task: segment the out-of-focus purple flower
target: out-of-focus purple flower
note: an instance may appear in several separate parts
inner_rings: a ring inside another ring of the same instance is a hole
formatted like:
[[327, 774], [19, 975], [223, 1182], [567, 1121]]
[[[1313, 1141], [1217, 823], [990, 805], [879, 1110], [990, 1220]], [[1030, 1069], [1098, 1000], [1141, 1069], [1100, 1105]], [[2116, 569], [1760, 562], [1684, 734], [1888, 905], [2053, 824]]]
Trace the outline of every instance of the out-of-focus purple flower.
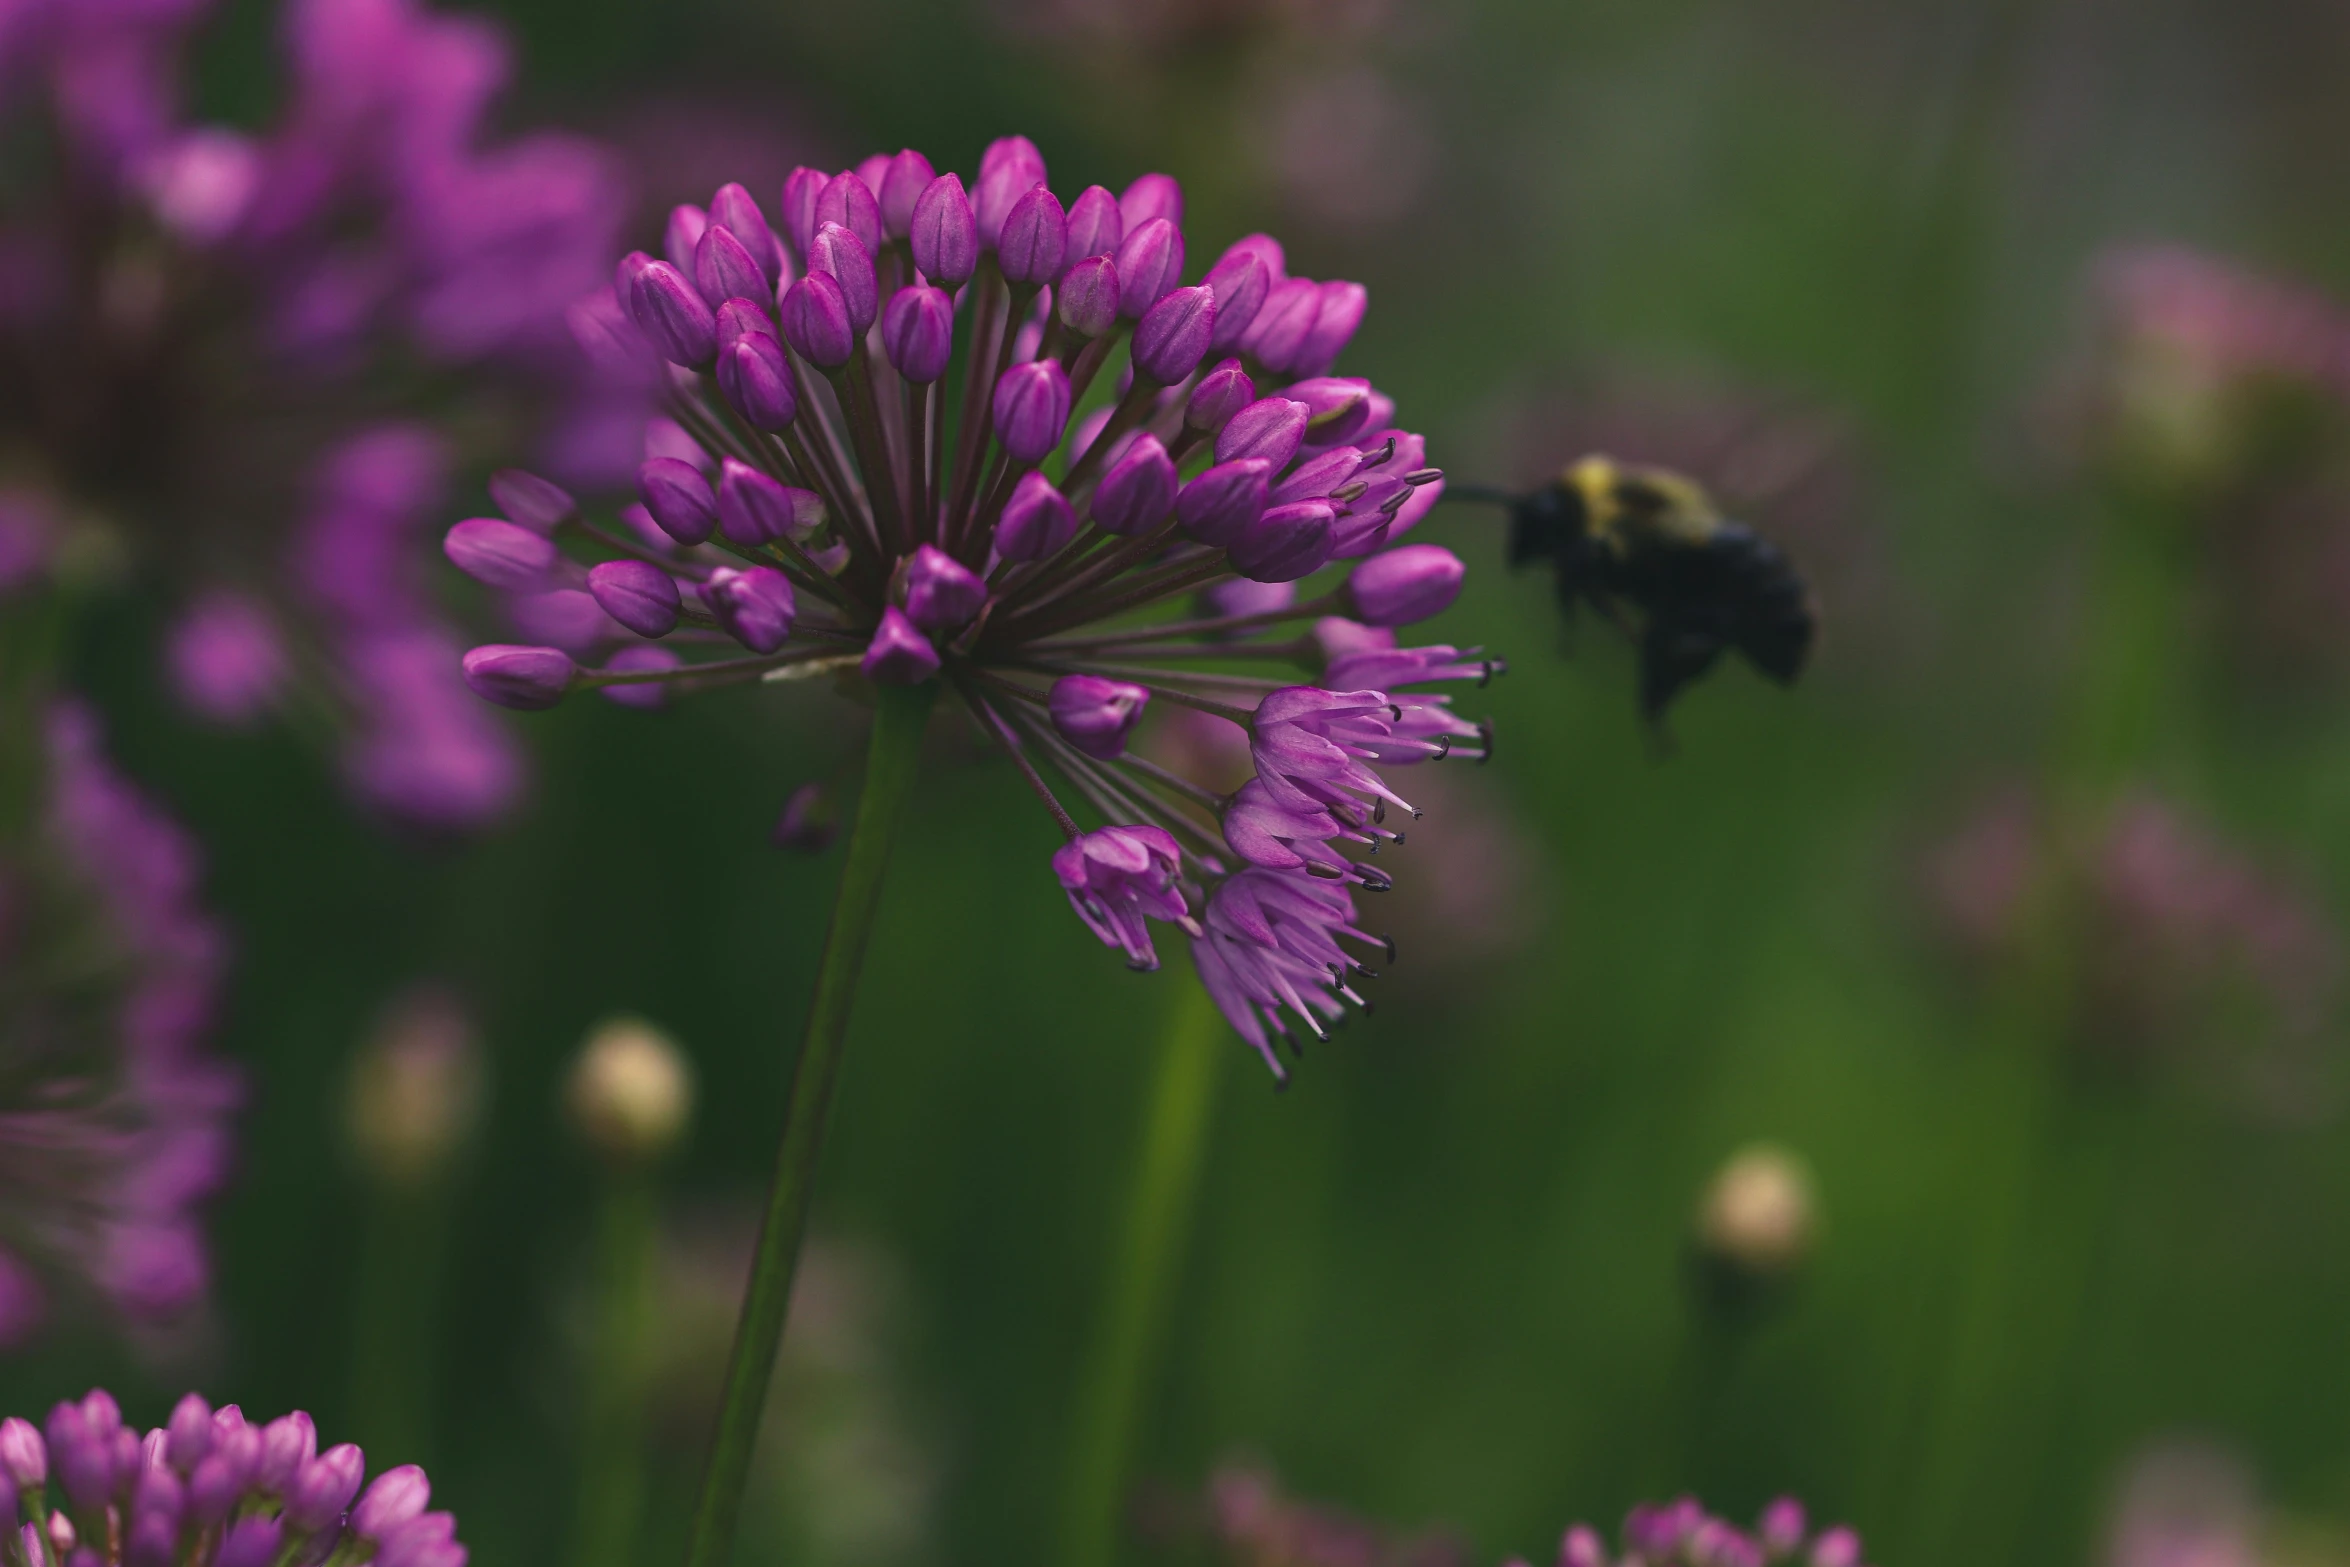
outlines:
[[1684, 1496], [1669, 1503], [1633, 1507], [1621, 1527], [1620, 1554], [1609, 1550], [1604, 1534], [1586, 1524], [1572, 1525], [1561, 1539], [1557, 1567], [1768, 1567], [1781, 1562], [1801, 1567], [1862, 1567], [1858, 1535], [1847, 1526], [1830, 1527], [1806, 1539], [1804, 1509], [1789, 1497], [1768, 1504], [1753, 1530], [1746, 1529], [1710, 1514], [1692, 1497]]
[[1465, 1542], [1446, 1531], [1404, 1535], [1338, 1508], [1285, 1496], [1272, 1472], [1254, 1464], [1225, 1463], [1212, 1473], [1199, 1507], [1208, 1534], [1235, 1567], [1468, 1567], [1472, 1557]]
[[229, 1118], [242, 1097], [236, 1072], [205, 1049], [227, 951], [222, 933], [195, 900], [199, 866], [193, 842], [114, 769], [103, 753], [97, 719], [77, 702], [52, 706], [39, 733], [46, 763], [30, 833], [0, 849], [0, 969], [12, 977], [0, 999], [0, 1055], [6, 1058], [7, 1103], [0, 1111], [0, 1193], [13, 1220], [0, 1253], [0, 1322], [13, 1346], [57, 1311], [103, 1307], [136, 1325], [171, 1320], [198, 1302], [208, 1286], [208, 1263], [197, 1215], [229, 1173]]
[[2107, 1525], [2103, 1560], [2107, 1567], [2257, 1567], [2269, 1558], [2260, 1544], [2268, 1522], [2249, 1473], [2240, 1458], [2202, 1442], [2172, 1439], [2155, 1443], [2134, 1457], [2124, 1474]]
[[[283, 110], [258, 134], [233, 132], [187, 119], [179, 89], [201, 0], [66, 5], [41, 0], [1, 23], [11, 144], [22, 144], [7, 242], [58, 286], [14, 287], [0, 317], [0, 436], [36, 459], [58, 493], [57, 515], [106, 514], [145, 561], [187, 575], [175, 584], [187, 605], [165, 647], [171, 686], [202, 716], [239, 724], [292, 704], [342, 720], [346, 771], [371, 806], [399, 814], [415, 798], [432, 828], [477, 827], [513, 802], [517, 787], [376, 788], [387, 772], [481, 772], [481, 715], [437, 727], [403, 724], [380, 703], [382, 674], [355, 661], [385, 640], [435, 635], [445, 622], [413, 533], [434, 526], [442, 461], [434, 419], [459, 427], [486, 417], [579, 448], [558, 425], [602, 398], [641, 401], [635, 386], [585, 396], [565, 312], [606, 279], [622, 200], [611, 159], [571, 136], [492, 137], [488, 117], [510, 66], [495, 31], [410, 0], [294, 0], [282, 10]], [[460, 735], [466, 756], [386, 760], [380, 736], [395, 724], [408, 748]], [[11, 529], [0, 522], [0, 585], [9, 574]], [[516, 775], [520, 757], [509, 748], [489, 769]]]
[[[82, 1397], [54, 1405], [43, 1432], [12, 1418], [0, 1432], [0, 1454], [11, 1455], [19, 1507], [54, 1521], [51, 1536], [87, 1567], [121, 1567], [173, 1557], [179, 1549], [228, 1567], [264, 1567], [283, 1551], [320, 1559], [366, 1552], [389, 1567], [464, 1567], [467, 1557], [450, 1514], [422, 1512], [430, 1488], [420, 1469], [407, 1465], [380, 1475], [346, 1517], [345, 1513], [365, 1474], [360, 1449], [345, 1443], [316, 1454], [314, 1424], [300, 1411], [260, 1425], [248, 1423], [234, 1404], [215, 1411], [193, 1392], [175, 1406], [169, 1425], [142, 1434], [123, 1421], [117, 1401], [101, 1389]], [[44, 1493], [50, 1479], [62, 1493], [53, 1502]], [[56, 1559], [36, 1545], [33, 1561]], [[97, 1526], [75, 1530], [69, 1516]]]
[[[1224, 1011], [1261, 1050], [1284, 1028], [1318, 1028], [1355, 994], [1338, 943], [1360, 942], [1347, 889], [1389, 885], [1359, 854], [1398, 841], [1384, 814], [1403, 803], [1380, 770], [1488, 750], [1485, 730], [1410, 687], [1483, 671], [1450, 649], [1402, 650], [1378, 627], [1345, 646], [1294, 628], [1344, 607], [1359, 619], [1398, 624], [1444, 608], [1459, 585], [1458, 563], [1432, 546], [1379, 554], [1441, 478], [1368, 380], [1334, 373], [1368, 302], [1360, 285], [1288, 277], [1278, 243], [1253, 235], [1228, 248], [1208, 284], [1185, 285], [1181, 193], [1163, 175], [1061, 201], [1034, 146], [1015, 136], [992, 144], [970, 185], [910, 152], [867, 160], [849, 174], [792, 173], [771, 215], [737, 185], [680, 212], [669, 248], [712, 260], [691, 303], [650, 256], [624, 259], [615, 286], [649, 300], [634, 328], [599, 311], [579, 317], [602, 358], [626, 360], [629, 334], [656, 337], [671, 360], [699, 363], [700, 308], [721, 291], [747, 287], [759, 249], [725, 250], [724, 231], [779, 234], [780, 301], [736, 293], [711, 313], [712, 369], [657, 376], [672, 415], [648, 422], [636, 506], [608, 526], [569, 516], [552, 529], [476, 529], [450, 546], [479, 578], [512, 583], [523, 640], [468, 655], [475, 687], [505, 705], [542, 705], [576, 686], [630, 698], [821, 673], [887, 685], [941, 681], [1026, 773], [1068, 843], [1054, 865], [1089, 925], [1140, 964], [1153, 962], [1144, 918], [1170, 919], [1194, 942]], [[1188, 712], [1254, 738], [1258, 779], [1205, 767], [1213, 788], [1129, 746], [1147, 707], [1168, 730]], [[784, 344], [826, 372], [784, 419], [747, 418], [748, 346]], [[1384, 683], [1326, 689], [1201, 670], [1206, 651], [1221, 660], [1311, 667], [1374, 651]], [[1353, 562], [1353, 587], [1295, 587], [1337, 558]], [[1107, 822], [1089, 829], [1063, 806], [1044, 768]], [[1071, 429], [1072, 405], [1095, 384], [1116, 389]]]

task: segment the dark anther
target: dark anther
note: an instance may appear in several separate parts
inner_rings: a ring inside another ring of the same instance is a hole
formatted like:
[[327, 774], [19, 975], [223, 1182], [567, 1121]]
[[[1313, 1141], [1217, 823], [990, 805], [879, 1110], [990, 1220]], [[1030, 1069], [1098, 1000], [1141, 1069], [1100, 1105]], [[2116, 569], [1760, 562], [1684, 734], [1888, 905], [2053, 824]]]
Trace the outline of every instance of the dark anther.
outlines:
[[1432, 467], [1426, 467], [1404, 475], [1403, 482], [1408, 485], [1418, 487], [1441, 480], [1444, 476], [1443, 469]]
[[1486, 765], [1493, 758], [1495, 727], [1490, 719], [1480, 720], [1479, 727], [1480, 737], [1484, 750], [1477, 760], [1480, 766]]
[[1379, 938], [1385, 949], [1387, 960], [1391, 965], [1397, 961], [1398, 951], [1394, 938], [1389, 935], [1382, 934]]
[[1374, 468], [1383, 465], [1394, 458], [1396, 447], [1396, 439], [1392, 434], [1379, 450], [1378, 455], [1367, 459], [1358, 466], [1361, 468]]

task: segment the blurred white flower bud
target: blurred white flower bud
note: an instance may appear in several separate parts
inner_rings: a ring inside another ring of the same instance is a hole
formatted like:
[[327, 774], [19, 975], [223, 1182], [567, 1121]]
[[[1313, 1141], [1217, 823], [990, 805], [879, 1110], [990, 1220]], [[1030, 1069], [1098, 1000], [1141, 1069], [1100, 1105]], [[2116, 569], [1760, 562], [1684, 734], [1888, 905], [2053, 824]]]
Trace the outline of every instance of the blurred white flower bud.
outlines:
[[574, 1065], [566, 1089], [566, 1106], [578, 1131], [598, 1153], [616, 1162], [633, 1164], [658, 1158], [672, 1147], [685, 1128], [692, 1109], [694, 1087], [690, 1066], [675, 1039], [644, 1019], [624, 1016], [605, 1020], [591, 1032]]
[[422, 1184], [442, 1172], [478, 1122], [484, 1086], [473, 1019], [456, 997], [438, 986], [413, 989], [390, 1006], [352, 1064], [347, 1107], [347, 1131], [354, 1151], [369, 1174], [389, 1184]]
[[1738, 1151], [1719, 1169], [1703, 1196], [1698, 1215], [1698, 1237], [1705, 1251], [1715, 1259], [1754, 1276], [1771, 1277], [1790, 1271], [1806, 1258], [1816, 1238], [1818, 1219], [1812, 1176], [1800, 1157], [1783, 1147], [1759, 1142]]

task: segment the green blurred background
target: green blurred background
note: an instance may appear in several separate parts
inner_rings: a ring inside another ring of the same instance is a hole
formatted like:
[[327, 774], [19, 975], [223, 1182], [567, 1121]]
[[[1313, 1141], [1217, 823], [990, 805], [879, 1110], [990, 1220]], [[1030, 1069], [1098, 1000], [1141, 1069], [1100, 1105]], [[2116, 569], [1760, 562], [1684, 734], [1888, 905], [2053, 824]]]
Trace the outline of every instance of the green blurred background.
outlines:
[[[2150, 522], [2169, 596], [2108, 635], [2114, 496], [2051, 449], [2045, 405], [2080, 337], [2088, 266], [2111, 243], [2172, 238], [2350, 292], [2350, 25], [2337, 5], [2196, 0], [1653, 0], [1649, 3], [930, 0], [502, 0], [524, 63], [515, 123], [548, 118], [617, 137], [638, 160], [647, 239], [664, 203], [911, 143], [965, 170], [996, 134], [1032, 135], [1064, 191], [1160, 167], [1184, 180], [1195, 251], [1270, 227], [1302, 271], [1366, 281], [1374, 307], [1343, 368], [1376, 377], [1454, 475], [1526, 482], [1594, 441], [1705, 471], [1724, 422], [1800, 482], [1757, 484], [1752, 519], [1802, 554], [1826, 601], [1817, 667], [1792, 694], [1730, 668], [1685, 700], [1663, 750], [1636, 720], [1627, 652], [1597, 624], [1569, 642], [1541, 576], [1505, 573], [1496, 518], [1448, 508], [1426, 528], [1476, 569], [1430, 636], [1507, 652], [1512, 673], [1462, 704], [1500, 723], [1493, 766], [1451, 770], [1380, 914], [1404, 941], [1373, 1016], [1309, 1055], [1284, 1094], [1232, 1043], [1194, 1233], [1138, 1456], [1144, 1482], [1180, 1494], [1233, 1452], [1259, 1454], [1297, 1491], [1406, 1528], [1449, 1527], [1481, 1562], [1550, 1551], [1563, 1524], [1687, 1486], [1741, 1516], [1783, 1489], [1859, 1526], [1877, 1563], [2087, 1562], [2132, 1455], [2179, 1432], [2221, 1443], [2308, 1532], [2350, 1519], [2350, 1137], [2327, 1089], [2336, 1015], [2288, 1112], [2221, 1091], [2193, 1062], [2239, 1040], [2224, 1019], [2172, 1052], [2102, 1053], [1936, 937], [1923, 866], [1993, 787], [2063, 773], [2098, 722], [2100, 658], [2143, 702], [2085, 790], [2153, 789], [2327, 909], [2350, 896], [2350, 717], [2323, 637], [2285, 660], [2240, 656], [2239, 533]], [[13, 1408], [113, 1377], [150, 1406], [189, 1378], [260, 1413], [303, 1404], [331, 1436], [358, 1424], [352, 1342], [375, 1215], [344, 1143], [349, 1062], [387, 998], [421, 977], [454, 985], [483, 1020], [487, 1116], [454, 1182], [413, 1441], [483, 1564], [550, 1562], [568, 1552], [577, 1316], [599, 1178], [556, 1111], [562, 1072], [587, 1027], [615, 1009], [654, 1017], [689, 1045], [703, 1090], [691, 1144], [664, 1175], [678, 1215], [741, 1209], [763, 1175], [837, 860], [768, 847], [783, 798], [853, 754], [858, 730], [820, 692], [716, 697], [650, 716], [583, 701], [525, 723], [541, 770], [534, 806], [512, 831], [466, 847], [398, 842], [355, 821], [297, 740], [219, 738], [173, 715], [152, 682], [156, 606], [131, 595], [88, 624], [75, 671], [111, 712], [115, 752], [199, 831], [240, 953], [224, 1044], [255, 1073], [240, 1179], [218, 1215], [220, 1302], [205, 1342], [147, 1369], [92, 1341], [0, 1367]], [[808, 1382], [881, 1433], [754, 1520], [744, 1562], [1025, 1563], [1052, 1548], [1073, 1400], [1171, 976], [1131, 977], [1079, 930], [1044, 867], [1051, 832], [1013, 777], [943, 741], [889, 885], [818, 1201], [863, 1336]], [[1729, 1312], [1691, 1285], [1694, 1211], [1722, 1160], [1759, 1138], [1797, 1150], [1815, 1174], [1821, 1229], [1809, 1259], [1760, 1306]], [[221, 113], [257, 115], [269, 76], [269, 9], [241, 3], [214, 36], [207, 89]], [[672, 1549], [700, 1436], [685, 1416], [657, 1431], [653, 1553]], [[876, 1532], [785, 1515], [854, 1505], [861, 1485], [900, 1526]]]

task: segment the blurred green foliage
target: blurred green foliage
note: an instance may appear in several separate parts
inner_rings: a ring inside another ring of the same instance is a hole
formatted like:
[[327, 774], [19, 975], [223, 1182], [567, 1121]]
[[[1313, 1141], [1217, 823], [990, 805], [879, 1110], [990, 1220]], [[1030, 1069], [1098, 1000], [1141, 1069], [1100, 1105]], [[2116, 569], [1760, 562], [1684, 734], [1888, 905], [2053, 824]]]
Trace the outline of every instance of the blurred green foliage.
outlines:
[[[1229, 1073], [1142, 1467], [1183, 1487], [1237, 1448], [1266, 1454], [1295, 1488], [1401, 1524], [1451, 1523], [1488, 1559], [1546, 1551], [1565, 1522], [1687, 1486], [1736, 1513], [1789, 1488], [1859, 1525], [1879, 1563], [2085, 1562], [2118, 1467], [2149, 1437], [2186, 1428], [2236, 1445], [2292, 1509], [2350, 1516], [2350, 1143], [2339, 1115], [2253, 1120], [2177, 1076], [1986, 1044], [1985, 1003], [1923, 936], [1917, 863], [1984, 783], [2039, 774], [2062, 747], [2085, 636], [2096, 506], [2033, 452], [2029, 423], [2077, 318], [2085, 261], [2112, 240], [2172, 235], [2350, 286], [2341, 93], [2350, 39], [2323, 6], [1962, 1], [1383, 6], [1353, 46], [1407, 96], [1433, 150], [1424, 189], [1385, 225], [1296, 225], [1259, 169], [1263, 119], [1314, 50], [1234, 24], [1120, 55], [944, 2], [506, 0], [532, 109], [596, 129], [648, 98], [708, 96], [830, 165], [908, 142], [962, 167], [997, 133], [1035, 136], [1064, 187], [1163, 166], [1187, 182], [1195, 246], [1273, 225], [1303, 270], [1364, 278], [1375, 304], [1347, 367], [1375, 375], [1454, 473], [1522, 481], [1563, 456], [1522, 410], [1607, 372], [1694, 373], [1792, 395], [1845, 421], [1864, 499], [1842, 548], [1874, 551], [1873, 603], [1831, 603], [1817, 673], [1790, 696], [1730, 669], [1685, 701], [1661, 756], [1634, 719], [1628, 656], [1596, 625], [1567, 647], [1543, 580], [1505, 575], [1493, 518], [1446, 511], [1427, 530], [1478, 568], [1430, 637], [1507, 651], [1512, 673], [1462, 704], [1498, 719], [1500, 758], [1453, 805], [1507, 815], [1521, 940], [1419, 966], [1408, 946], [1368, 1020], [1309, 1056], [1285, 1095], [1253, 1069]], [[203, 1384], [258, 1411], [303, 1404], [343, 1432], [366, 1200], [342, 1147], [347, 1061], [385, 997], [426, 975], [474, 999], [491, 1049], [488, 1120], [458, 1194], [424, 1455], [481, 1563], [551, 1562], [563, 1548], [577, 1390], [560, 1327], [590, 1239], [596, 1181], [555, 1113], [562, 1066], [590, 1023], [620, 1008], [659, 1018], [692, 1048], [704, 1095], [677, 1198], [739, 1197], [762, 1178], [838, 856], [791, 857], [765, 838], [793, 786], [837, 771], [858, 737], [821, 692], [718, 696], [648, 717], [584, 700], [528, 723], [543, 777], [527, 820], [480, 845], [396, 843], [355, 822], [296, 741], [209, 736], [171, 714], [152, 685], [153, 608], [133, 595], [85, 628], [75, 673], [112, 711], [115, 750], [201, 833], [241, 954], [225, 1043], [254, 1073], [241, 1180], [219, 1218], [220, 1312]], [[1052, 1538], [1074, 1385], [1170, 981], [1131, 977], [1080, 933], [1043, 867], [1051, 832], [1013, 777], [939, 735], [916, 830], [896, 861], [825, 1165], [819, 1228], [886, 1248], [904, 1274], [903, 1364], [943, 1459], [936, 1561], [1025, 1562]], [[2248, 681], [2192, 640], [2218, 534], [2192, 543], [2177, 644], [2133, 770], [2350, 907], [2350, 729], [2336, 684]], [[1729, 1337], [1701, 1322], [1687, 1268], [1694, 1204], [1723, 1157], [1766, 1136], [1811, 1162], [1825, 1214], [1818, 1252], [1773, 1310]], [[136, 1372], [72, 1341], [0, 1369], [13, 1408]], [[226, 107], [258, 104], [268, 10], [240, 4], [220, 34], [205, 91]], [[681, 1524], [694, 1454], [661, 1453], [653, 1508], [664, 1539]], [[2009, 1275], [1984, 1308], [1978, 1269], [1995, 1252]], [[1398, 904], [1432, 873], [1402, 850]], [[1953, 1360], [1975, 1310], [1984, 1357]], [[179, 1369], [147, 1379], [151, 1419]]]

